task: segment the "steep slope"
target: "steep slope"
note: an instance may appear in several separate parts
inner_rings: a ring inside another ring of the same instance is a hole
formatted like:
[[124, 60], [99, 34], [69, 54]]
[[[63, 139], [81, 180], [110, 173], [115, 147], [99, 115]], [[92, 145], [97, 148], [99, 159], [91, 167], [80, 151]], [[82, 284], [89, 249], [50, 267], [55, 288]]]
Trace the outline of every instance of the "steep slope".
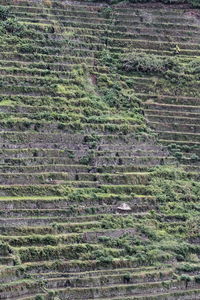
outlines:
[[188, 7], [171, 7], [157, 4], [141, 6], [128, 4], [112, 6], [96, 3], [68, 1], [26, 1], [0, 0], [0, 15], [1, 20], [0, 73], [1, 77], [0, 86], [0, 141], [1, 145], [0, 168], [0, 299], [33, 299], [37, 300], [80, 299], [199, 299], [200, 295], [199, 200], [200, 195], [199, 172], [199, 72], [200, 64], [199, 34], [200, 30], [199, 11]]

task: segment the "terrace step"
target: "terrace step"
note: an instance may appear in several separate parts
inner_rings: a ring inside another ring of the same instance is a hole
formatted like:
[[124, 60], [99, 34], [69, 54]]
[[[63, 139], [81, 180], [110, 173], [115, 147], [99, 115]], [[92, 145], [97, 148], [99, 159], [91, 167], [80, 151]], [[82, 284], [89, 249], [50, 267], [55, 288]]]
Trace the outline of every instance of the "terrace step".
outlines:
[[[115, 297], [111, 297], [110, 300], [139, 300], [139, 299], [144, 300], [153, 299], [151, 300], [157, 299], [155, 300], [160, 299], [167, 300], [173, 297], [173, 299], [178, 300], [179, 300], [181, 296], [181, 299], [186, 300], [194, 300], [198, 299], [195, 297], [199, 297], [199, 290], [197, 289], [189, 289], [184, 291], [183, 289], [180, 289], [175, 292], [167, 292], [152, 294], [146, 294], [144, 293], [141, 297], [140, 295], [134, 296], [127, 296], [118, 297], [120, 296]], [[109, 298], [99, 298], [102, 300], [106, 300]]]
[[[104, 173], [142, 172], [148, 172], [150, 168], [159, 165], [171, 164], [172, 165], [176, 163], [176, 159], [172, 157], [158, 156], [144, 156], [112, 157], [107, 156], [103, 157], [94, 157], [89, 161], [85, 155], [76, 159], [66, 158], [47, 158], [43, 160], [44, 164], [42, 166], [42, 158], [12, 158], [0, 159], [0, 169], [1, 173], [20, 173], [24, 171], [26, 173], [40, 173], [44, 172], [49, 173], [64, 172], [69, 172], [73, 171], [76, 174], [80, 172], [97, 173]], [[87, 161], [91, 164], [87, 166], [77, 164], [82, 162], [86, 163]]]
[[110, 173], [105, 174], [97, 173], [76, 173], [54, 172], [49, 173], [47, 172], [41, 172], [39, 173], [0, 173], [0, 184], [25, 184], [29, 182], [37, 184], [38, 183], [55, 184], [59, 181], [65, 181], [65, 182], [69, 181], [73, 182], [74, 181], [95, 181], [101, 184], [108, 182], [114, 184], [139, 184], [148, 183], [150, 173], [147, 172], [123, 173], [114, 174]]
[[[65, 233], [70, 232], [77, 232], [77, 227], [78, 229], [82, 222], [83, 223], [87, 225], [92, 226], [95, 224], [93, 223], [87, 223], [96, 221], [98, 226], [98, 221], [100, 220], [107, 215], [114, 216], [116, 216], [116, 213], [112, 213], [108, 214], [86, 215], [80, 216], [70, 217], [47, 217], [35, 218], [37, 217], [27, 218], [11, 218], [1, 219], [0, 222], [2, 226], [5, 226], [3, 228], [9, 229], [10, 228], [15, 229], [11, 231], [15, 234], [15, 230], [17, 228], [16, 233], [18, 229], [20, 233], [21, 231], [20, 227], [28, 226], [28, 227], [32, 226], [31, 229], [33, 228], [53, 225], [55, 223], [61, 223], [59, 224], [65, 223], [66, 225], [66, 229]], [[139, 213], [135, 213], [123, 214], [123, 216], [127, 216], [131, 215], [135, 217], [136, 218], [140, 218], [146, 214], [148, 212], [137, 212]], [[72, 230], [71, 227], [75, 227], [74, 231], [67, 231], [67, 227], [68, 228], [70, 228], [68, 230]], [[5, 220], [6, 222], [6, 227], [5, 224]], [[42, 231], [45, 231], [45, 227], [44, 230]], [[34, 220], [34, 225], [33, 223]]]
[[124, 297], [125, 296], [134, 296], [132, 295], [138, 296], [142, 294], [152, 291], [155, 297], [156, 293], [160, 294], [160, 292], [168, 292], [168, 294], [170, 290], [172, 293], [174, 289], [176, 289], [180, 290], [185, 289], [183, 283], [179, 283], [175, 280], [171, 282], [171, 283], [169, 281], [165, 281], [166, 285], [170, 283], [170, 286], [171, 287], [163, 287], [163, 285], [158, 282], [149, 282], [144, 285], [135, 284], [125, 285], [115, 285], [107, 287], [104, 287], [101, 291], [96, 287], [91, 288], [90, 290], [86, 288], [76, 288], [57, 289], [58, 293], [62, 300], [69, 293], [71, 297], [75, 299], [94, 299], [94, 297], [98, 299], [112, 299], [112, 297], [119, 297], [120, 295]]
[[[65, 197], [53, 196], [46, 197], [48, 196], [41, 197], [43, 196], [37, 196], [33, 197], [0, 197], [0, 207], [2, 210], [23, 209], [63, 209], [72, 204], [77, 200], [72, 197], [68, 196]], [[133, 204], [132, 205], [141, 203], [154, 203], [155, 199], [155, 196], [139, 195], [130, 196], [126, 195], [112, 194], [108, 195], [104, 193], [95, 194], [97, 195], [95, 201], [93, 196], [85, 198], [79, 198], [80, 205], [85, 204], [92, 205], [97, 204], [112, 205], [110, 204], [117, 205], [121, 201], [126, 201]]]
[[[102, 276], [92, 277], [90, 276], [82, 278], [78, 277], [79, 278], [69, 277], [65, 277], [51, 278], [47, 280], [47, 282], [46, 286], [48, 289], [57, 288], [72, 287], [70, 288], [79, 287], [92, 287], [93, 285], [97, 286], [101, 286], [105, 284], [105, 280], [106, 282], [106, 286], [112, 285], [115, 284], [120, 284], [124, 283], [124, 278], [126, 274], [127, 273], [122, 273], [122, 269], [120, 274], [119, 275], [113, 274], [114, 275], [109, 274], [109, 275], [105, 274]], [[149, 271], [145, 274], [144, 272], [138, 273], [132, 273], [130, 269], [129, 271], [130, 275], [131, 278], [129, 283], [139, 283], [143, 282], [154, 281], [158, 282], [160, 278], [160, 280], [168, 280], [172, 274], [172, 272], [166, 271], [153, 272]], [[141, 277], [142, 274], [142, 279]]]
[[144, 105], [148, 108], [147, 109], [163, 111], [169, 110], [170, 112], [173, 108], [173, 111], [179, 112], [190, 113], [200, 113], [200, 108], [199, 106], [181, 105], [174, 105], [155, 103], [147, 103]]
[[172, 120], [176, 119], [180, 122], [188, 123], [192, 122], [193, 119], [195, 125], [196, 121], [197, 119], [198, 121], [200, 114], [196, 113], [186, 112], [179, 112], [171, 110], [166, 111], [156, 110], [145, 110], [145, 113], [148, 117], [148, 119], [158, 119], [164, 117], [165, 122], [167, 122], [169, 119], [169, 122], [171, 122], [170, 119]]
[[[20, 218], [25, 220], [32, 217], [34, 218], [37, 217], [38, 219], [44, 217], [55, 218], [53, 217], [64, 218], [71, 217], [72, 211], [74, 216], [86, 215], [85, 216], [92, 214], [90, 213], [93, 212], [100, 214], [117, 212], [117, 206], [116, 204], [110, 205], [106, 204], [102, 205], [93, 204], [93, 205], [86, 207], [84, 205], [76, 206], [67, 206], [66, 208], [62, 209], [54, 209], [56, 208], [50, 209], [27, 209], [23, 210], [23, 209], [14, 210], [8, 209], [10, 210], [4, 213], [1, 210], [0, 217], [1, 217], [0, 222], [4, 219], [2, 218], [8, 218], [8, 223], [10, 219]], [[131, 212], [136, 213], [140, 212], [144, 212], [152, 209], [156, 209], [156, 208], [155, 204], [154, 204], [146, 202], [142, 203], [127, 203], [129, 204], [131, 208]]]
[[169, 112], [175, 106], [173, 105], [184, 105], [195, 106], [195, 105], [199, 106], [200, 102], [200, 99], [196, 97], [184, 96], [179, 96], [173, 97], [175, 96], [161, 95], [160, 96], [154, 95], [145, 95], [140, 93], [138, 96], [141, 95], [146, 101], [145, 103], [144, 101], [144, 106], [150, 104], [154, 104], [154, 101], [156, 104], [160, 104], [171, 105], [171, 109], [169, 108]]
[[200, 126], [193, 123], [191, 124], [186, 123], [187, 121], [183, 124], [178, 122], [178, 119], [176, 119], [174, 123], [170, 122], [165, 122], [165, 120], [161, 122], [160, 119], [158, 122], [154, 121], [149, 121], [150, 126], [156, 130], [158, 129], [158, 130], [163, 132], [167, 131], [167, 132], [171, 131], [172, 133], [178, 131], [184, 133], [184, 134], [195, 133], [199, 134], [200, 132]]
[[179, 141], [184, 142], [190, 142], [194, 143], [196, 142], [200, 142], [200, 134], [198, 133], [194, 133], [175, 131], [163, 131], [157, 130], [158, 135], [159, 133], [159, 138], [168, 140], [172, 138], [174, 142]]

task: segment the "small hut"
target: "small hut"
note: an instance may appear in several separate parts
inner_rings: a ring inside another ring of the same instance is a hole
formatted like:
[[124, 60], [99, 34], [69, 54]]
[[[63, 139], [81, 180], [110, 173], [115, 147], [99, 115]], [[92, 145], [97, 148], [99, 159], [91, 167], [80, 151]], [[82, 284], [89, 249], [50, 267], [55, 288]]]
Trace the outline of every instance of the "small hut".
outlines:
[[117, 207], [117, 212], [124, 213], [130, 212], [132, 210], [130, 206], [126, 203], [122, 203], [121, 205]]

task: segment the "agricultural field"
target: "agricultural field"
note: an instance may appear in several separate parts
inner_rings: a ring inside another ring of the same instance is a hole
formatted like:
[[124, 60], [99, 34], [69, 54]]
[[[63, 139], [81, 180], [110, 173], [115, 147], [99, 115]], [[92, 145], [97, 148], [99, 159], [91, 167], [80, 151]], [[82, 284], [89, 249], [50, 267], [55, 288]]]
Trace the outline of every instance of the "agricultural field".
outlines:
[[199, 0], [152, 0], [108, 1], [0, 0], [0, 300], [200, 300], [200, 5]]

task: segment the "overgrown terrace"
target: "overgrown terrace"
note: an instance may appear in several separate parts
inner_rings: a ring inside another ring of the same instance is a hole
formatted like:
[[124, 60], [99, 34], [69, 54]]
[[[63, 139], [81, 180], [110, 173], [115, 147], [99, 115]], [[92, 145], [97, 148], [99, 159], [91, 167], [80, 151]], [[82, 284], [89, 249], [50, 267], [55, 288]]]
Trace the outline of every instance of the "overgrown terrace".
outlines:
[[200, 219], [199, 210], [200, 186], [199, 182], [200, 156], [200, 128], [199, 124], [200, 104], [199, 72], [200, 68], [200, 10], [186, 6], [170, 6], [156, 3], [143, 5], [125, 3], [116, 5], [105, 5], [103, 1], [98, 3], [69, 1], [32, 1], [0, 0], [0, 168], [0, 299], [20, 300], [76, 300], [80, 299], [119, 300], [176, 299], [191, 300], [200, 299], [200, 262], [199, 229]]

